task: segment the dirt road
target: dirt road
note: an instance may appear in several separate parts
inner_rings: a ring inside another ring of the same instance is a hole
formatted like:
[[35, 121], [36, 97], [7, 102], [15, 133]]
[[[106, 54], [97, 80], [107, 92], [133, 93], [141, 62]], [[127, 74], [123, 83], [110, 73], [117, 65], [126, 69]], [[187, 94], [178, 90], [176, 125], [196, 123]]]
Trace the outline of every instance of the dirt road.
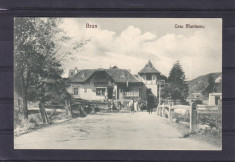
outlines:
[[209, 150], [215, 150], [220, 149], [209, 144], [188, 138], [183, 138], [177, 129], [168, 123], [168, 121], [161, 118], [154, 114], [150, 115], [146, 112], [139, 112], [134, 114], [128, 113], [106, 113], [93, 115], [89, 115], [85, 118], [78, 118], [62, 123], [50, 126], [16, 137], [15, 138], [15, 149], [100, 149], [105, 150], [110, 149], [139, 150]]

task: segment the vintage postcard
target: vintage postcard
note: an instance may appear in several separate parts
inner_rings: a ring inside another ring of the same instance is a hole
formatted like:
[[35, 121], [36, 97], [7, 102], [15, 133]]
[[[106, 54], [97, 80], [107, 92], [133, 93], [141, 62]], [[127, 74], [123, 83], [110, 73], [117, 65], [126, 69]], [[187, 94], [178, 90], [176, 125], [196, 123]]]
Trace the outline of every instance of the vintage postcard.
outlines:
[[41, 17], [15, 17], [14, 22], [14, 149], [64, 149], [95, 150], [222, 150], [222, 19], [218, 18], [63, 18]]

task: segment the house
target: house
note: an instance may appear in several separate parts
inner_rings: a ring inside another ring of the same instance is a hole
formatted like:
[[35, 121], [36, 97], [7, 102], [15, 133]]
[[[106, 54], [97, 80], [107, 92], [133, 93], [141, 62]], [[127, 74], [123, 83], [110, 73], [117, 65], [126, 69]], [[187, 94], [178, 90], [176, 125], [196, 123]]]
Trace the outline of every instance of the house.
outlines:
[[216, 106], [220, 104], [218, 103], [221, 102], [222, 98], [222, 93], [209, 93], [209, 100], [208, 105], [212, 106]]
[[144, 84], [146, 85], [147, 89], [148, 92], [146, 93], [151, 93], [157, 97], [158, 95], [158, 81], [160, 81], [160, 73], [153, 65], [150, 60], [148, 62], [143, 69], [138, 72], [138, 73], [141, 77]]
[[69, 93], [73, 95], [74, 98], [80, 98], [90, 100], [107, 100], [105, 99], [122, 100], [136, 98], [146, 99], [146, 88], [143, 82], [135, 77], [129, 70], [125, 69], [120, 69], [116, 66], [109, 69], [101, 69], [103, 68], [96, 69], [86, 69], [78, 70], [77, 68], [69, 70], [69, 78], [67, 82], [68, 86], [67, 89]]

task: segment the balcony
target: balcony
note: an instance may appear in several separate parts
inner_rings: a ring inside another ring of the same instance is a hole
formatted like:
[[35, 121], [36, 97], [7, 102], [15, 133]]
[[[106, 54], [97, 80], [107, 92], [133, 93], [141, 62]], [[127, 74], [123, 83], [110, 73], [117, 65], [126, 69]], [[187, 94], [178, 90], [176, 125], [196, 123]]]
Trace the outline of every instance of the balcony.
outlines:
[[139, 92], [133, 92], [135, 91], [131, 92], [125, 92], [124, 96], [125, 95], [127, 97], [138, 97], [139, 96]]

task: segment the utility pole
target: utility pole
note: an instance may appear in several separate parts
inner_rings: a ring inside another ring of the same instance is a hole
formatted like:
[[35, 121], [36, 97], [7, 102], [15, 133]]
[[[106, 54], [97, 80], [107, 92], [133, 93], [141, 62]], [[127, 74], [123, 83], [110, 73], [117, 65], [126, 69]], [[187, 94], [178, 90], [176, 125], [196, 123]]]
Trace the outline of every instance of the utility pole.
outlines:
[[158, 83], [159, 87], [159, 106], [161, 102], [161, 87], [164, 86], [165, 82], [164, 80], [160, 80]]
[[161, 84], [159, 84], [159, 106], [161, 103]]

